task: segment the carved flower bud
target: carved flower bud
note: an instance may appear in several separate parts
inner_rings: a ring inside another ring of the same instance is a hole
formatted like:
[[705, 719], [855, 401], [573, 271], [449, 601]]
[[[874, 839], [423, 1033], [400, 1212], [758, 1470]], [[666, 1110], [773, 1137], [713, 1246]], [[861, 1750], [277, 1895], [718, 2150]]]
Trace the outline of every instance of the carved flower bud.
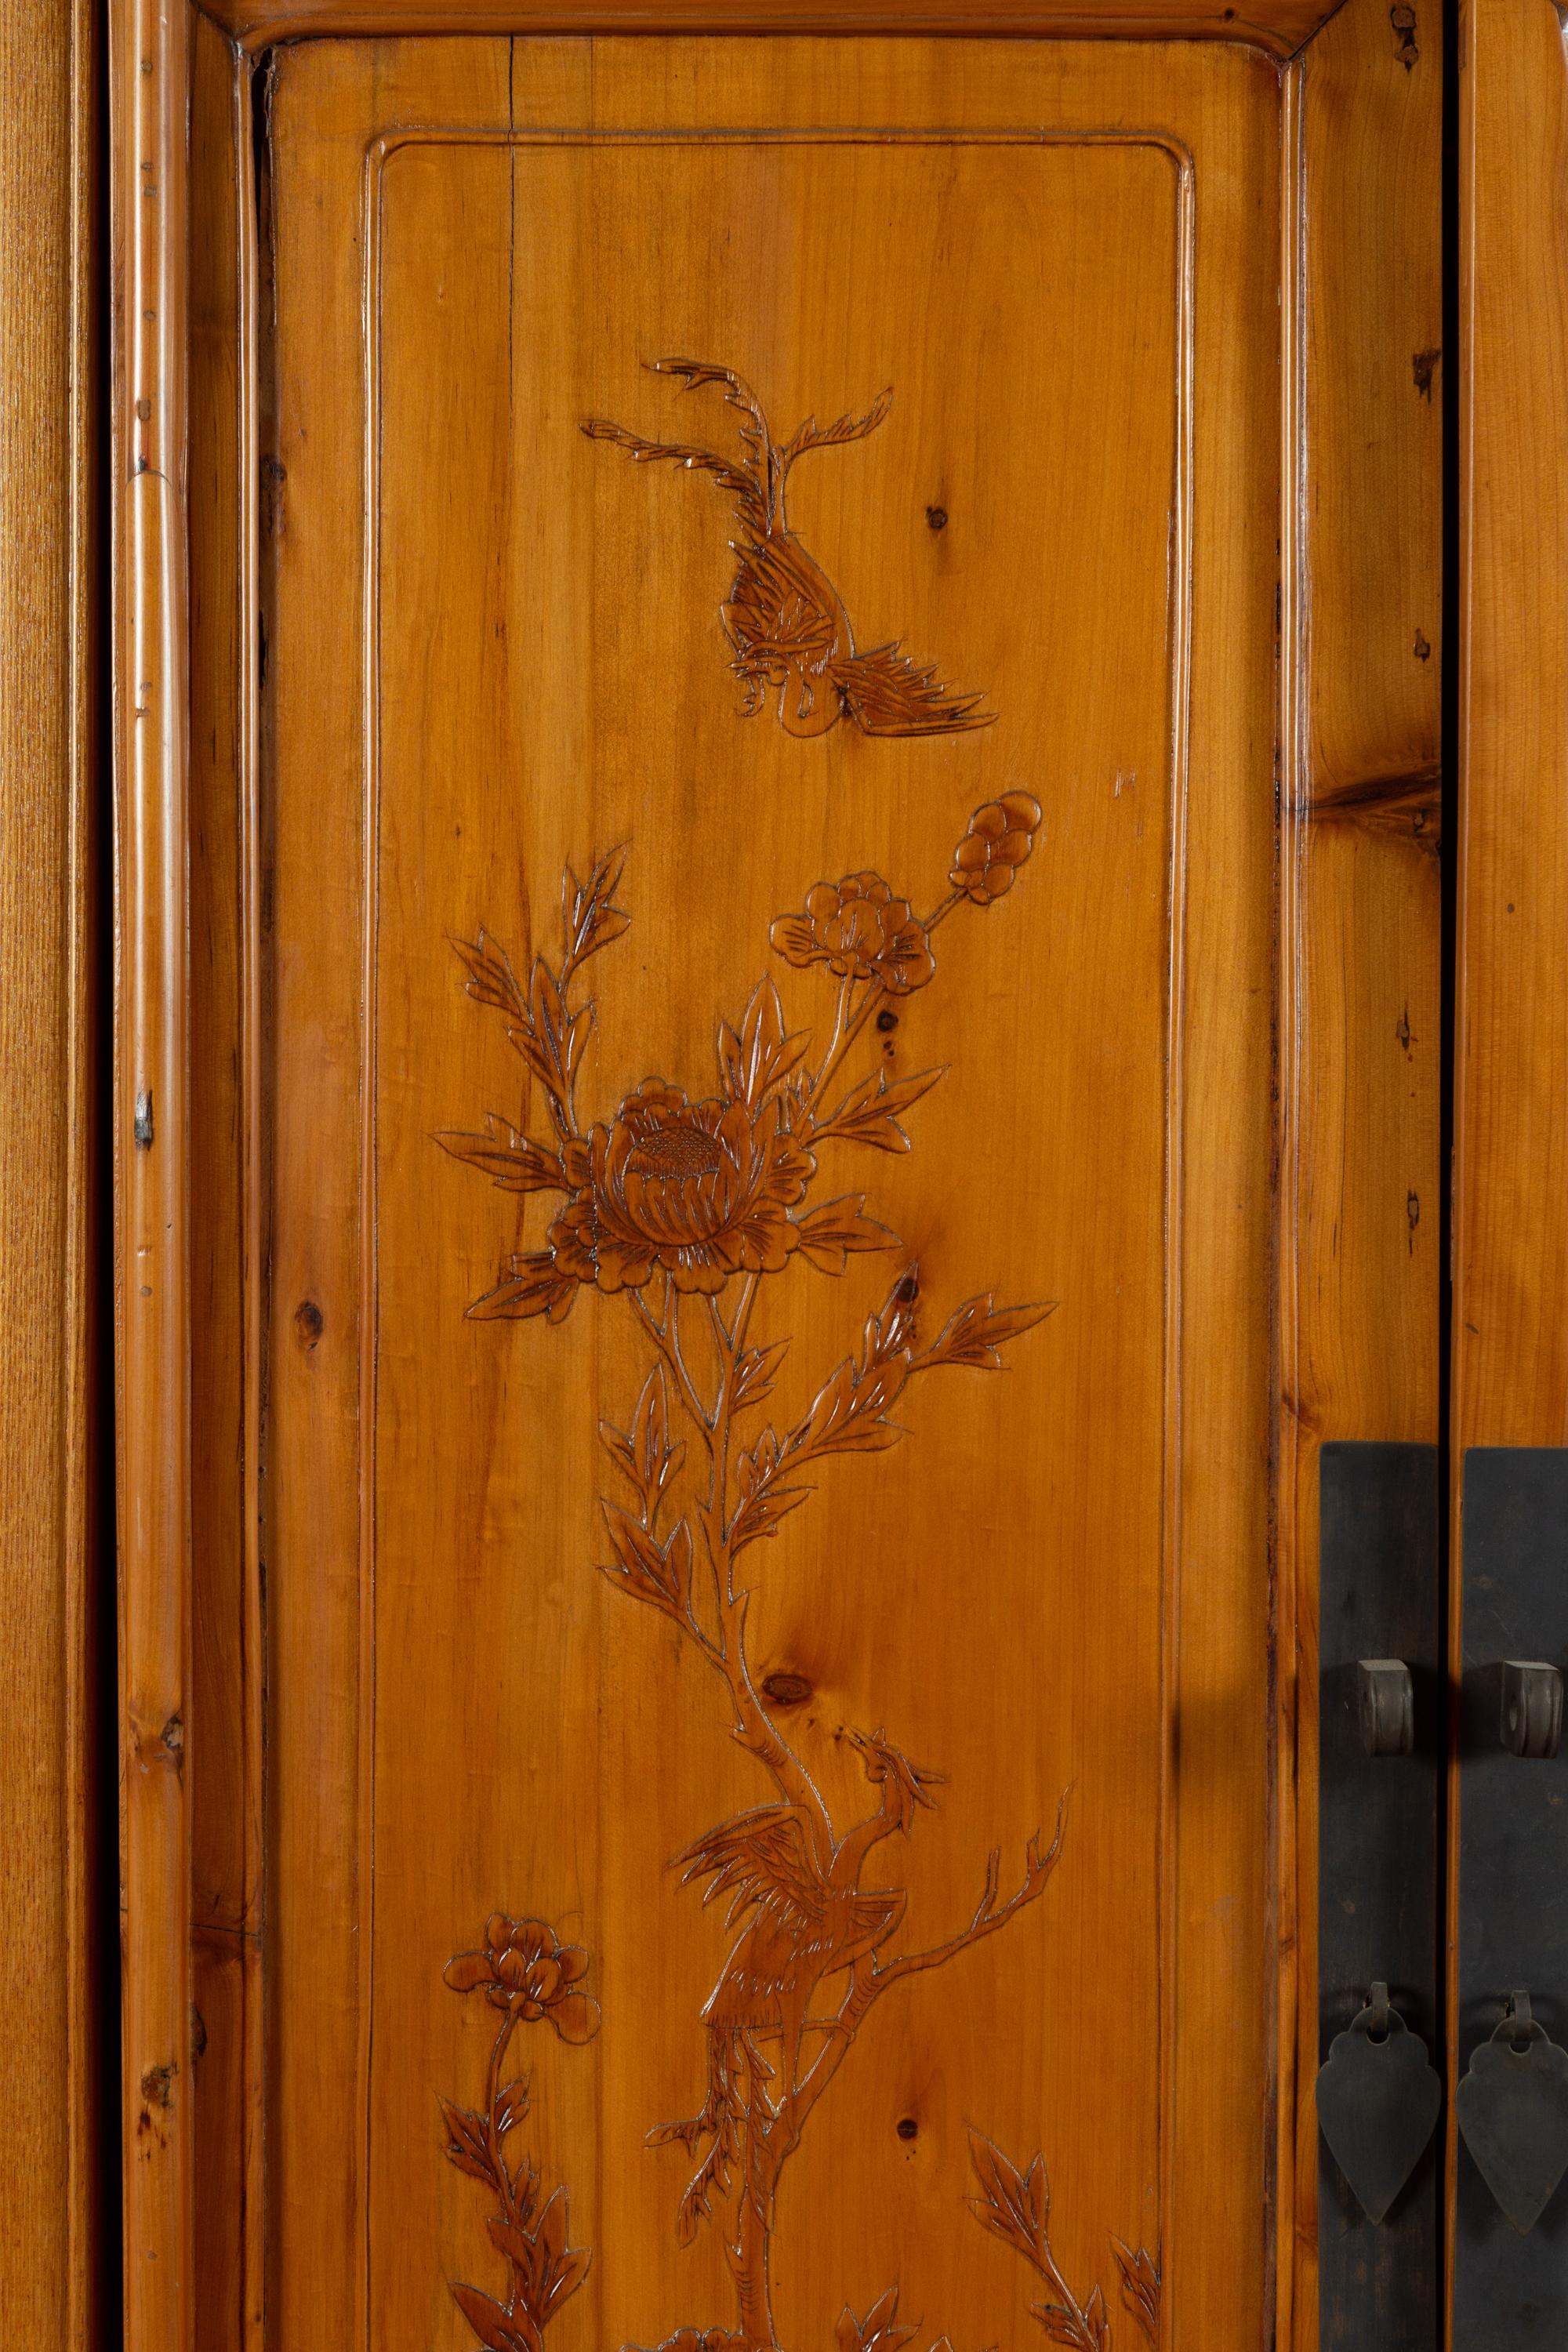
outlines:
[[1002, 897], [1012, 886], [1016, 871], [1029, 856], [1043, 814], [1039, 804], [1030, 793], [1011, 793], [975, 810], [966, 833], [955, 850], [949, 878], [952, 886], [983, 907]]

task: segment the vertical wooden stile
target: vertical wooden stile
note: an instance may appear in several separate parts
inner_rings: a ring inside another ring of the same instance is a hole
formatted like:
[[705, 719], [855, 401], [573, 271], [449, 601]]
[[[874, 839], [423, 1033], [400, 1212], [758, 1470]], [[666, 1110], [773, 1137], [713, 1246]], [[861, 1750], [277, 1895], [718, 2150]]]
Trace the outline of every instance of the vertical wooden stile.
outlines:
[[89, 2352], [113, 2308], [102, 2279], [112, 2092], [105, 2093], [104, 1979], [98, 1932], [113, 1833], [100, 1771], [99, 1655], [107, 1650], [107, 1549], [102, 1540], [96, 1234], [108, 1189], [96, 1180], [100, 1028], [97, 884], [103, 853], [98, 709], [98, 234], [100, 45], [89, 0], [20, 0], [0, 16], [0, 351], [4, 351], [8, 455], [0, 485], [0, 586], [6, 619], [0, 662], [0, 1697], [16, 1747], [0, 1790], [0, 1989], [10, 2040], [8, 2125], [0, 2161], [0, 2305], [6, 2337]]
[[1311, 2090], [1320, 2058], [1316, 1954], [1318, 1498], [1321, 1450], [1329, 1441], [1434, 1443], [1438, 1433], [1441, 1028], [1441, 419], [1447, 376], [1442, 344], [1440, 217], [1442, 26], [1423, 10], [1419, 41], [1407, 43], [1379, 0], [1350, 0], [1288, 68], [1280, 639], [1279, 1312], [1277, 1568], [1280, 1995], [1279, 2346], [1318, 2352], [1318, 2126]]
[[125, 2327], [127, 2352], [181, 2352], [192, 2344], [190, 1849], [185, 1781], [190, 1597], [186, 1034], [187, 1027], [185, 299], [186, 135], [189, 16], [181, 1], [121, 0], [112, 12], [113, 235], [114, 719], [117, 780], [115, 1167], [120, 1491]]

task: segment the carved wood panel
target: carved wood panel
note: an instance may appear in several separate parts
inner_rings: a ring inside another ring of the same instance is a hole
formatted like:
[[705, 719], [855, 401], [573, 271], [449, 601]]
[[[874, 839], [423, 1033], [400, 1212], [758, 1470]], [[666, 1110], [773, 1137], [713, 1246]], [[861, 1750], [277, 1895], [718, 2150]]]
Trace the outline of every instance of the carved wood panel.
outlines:
[[1268, 1306], [1279, 82], [1244, 52], [545, 41], [305, 44], [268, 78], [258, 408], [263, 685], [250, 1024], [268, 1311], [258, 1500], [266, 1652], [266, 2208], [250, 2231], [270, 2343], [462, 2344], [872, 2343], [1016, 2341], [1037, 2304], [1056, 2340], [1094, 2347], [1258, 2330], [1267, 2300]]

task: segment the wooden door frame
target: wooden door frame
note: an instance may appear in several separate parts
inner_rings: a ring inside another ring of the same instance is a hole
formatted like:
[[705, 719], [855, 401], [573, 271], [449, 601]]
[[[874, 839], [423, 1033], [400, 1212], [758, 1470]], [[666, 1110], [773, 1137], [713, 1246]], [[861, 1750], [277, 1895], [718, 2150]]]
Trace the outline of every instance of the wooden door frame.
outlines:
[[[1568, 353], [1568, 248], [1562, 222], [1568, 192], [1568, 13], [1553, 0], [1459, 0], [1458, 253], [1459, 344], [1458, 771], [1459, 814], [1455, 966], [1453, 1277], [1450, 1402], [1450, 1692], [1458, 1695], [1463, 1664], [1459, 1568], [1467, 1448], [1568, 1445], [1568, 845], [1561, 815], [1568, 776], [1568, 572], [1563, 555], [1568, 436], [1560, 388]], [[1448, 2078], [1456, 2079], [1462, 2051], [1458, 1992], [1460, 1760], [1450, 1762]], [[1449, 2115], [1448, 2163], [1458, 2162], [1457, 2130]]]
[[100, 207], [103, 48], [92, 0], [18, 0], [0, 26], [0, 346], [5, 353], [9, 450], [0, 499], [0, 578], [7, 623], [0, 653], [0, 1308], [6, 1339], [0, 1363], [0, 1689], [19, 1744], [0, 1793], [0, 1850], [6, 1859], [0, 1985], [10, 2039], [11, 2119], [0, 2154], [0, 2306], [16, 2336], [88, 2352], [111, 2320], [114, 2282], [103, 2274], [112, 2200], [113, 2127], [101, 2084], [112, 2041], [113, 2001], [103, 1949], [112, 1933], [113, 1787], [106, 1704], [112, 1612], [103, 1223], [109, 1193], [99, 1170], [107, 1054], [103, 881], [107, 874], [106, 765], [100, 731], [100, 378], [104, 351]]
[[[114, 707], [118, 849], [115, 1134], [124, 1861], [123, 2125], [127, 2352], [193, 2352], [197, 2167], [226, 2165], [237, 2221], [234, 2342], [261, 2343], [260, 1986], [261, 1564], [258, 1551], [255, 1342], [265, 1311], [259, 1114], [241, 1043], [261, 1017], [261, 912], [251, 887], [262, 817], [257, 792], [257, 385], [250, 73], [268, 43], [322, 34], [452, 30], [867, 30], [1148, 37], [1152, 32], [1268, 46], [1282, 79], [1277, 1534], [1275, 1562], [1277, 2131], [1258, 2153], [1280, 2250], [1274, 2343], [1315, 2346], [1311, 1805], [1317, 1447], [1324, 1437], [1436, 1437], [1437, 1194], [1436, 887], [1424, 877], [1436, 802], [1440, 606], [1438, 140], [1441, 59], [1435, 26], [1416, 59], [1380, 0], [1257, 0], [1232, 15], [1186, 0], [893, 8], [764, 5], [729, 16], [699, 0], [638, 11], [241, 0], [112, 0]], [[232, 1621], [218, 1637], [232, 1701], [224, 1771], [237, 1826], [216, 1866], [221, 1894], [192, 1895], [205, 1832], [197, 1817], [203, 1760], [187, 1763], [195, 1633], [193, 1558], [219, 1563]], [[199, 2123], [193, 2090], [193, 1969], [238, 2016], [239, 2077], [208, 2095]], [[216, 1118], [241, 1138], [221, 1235], [207, 1200], [194, 1197], [192, 1154]], [[1339, 852], [1350, 843], [1362, 915], [1394, 946], [1347, 997], [1338, 947], [1352, 904]], [[217, 1374], [231, 1450], [199, 1459], [193, 1432], [192, 1360]], [[192, 744], [192, 632], [214, 680], [204, 722], [222, 706], [222, 756]], [[233, 917], [233, 953], [193, 927], [193, 889], [222, 891]], [[1405, 1019], [1397, 1084], [1377, 1074], [1361, 1046]], [[1386, 336], [1408, 395], [1363, 365], [1370, 336]], [[1386, 1114], [1347, 1123], [1347, 1088]], [[191, 302], [192, 252], [204, 256], [199, 316]]]

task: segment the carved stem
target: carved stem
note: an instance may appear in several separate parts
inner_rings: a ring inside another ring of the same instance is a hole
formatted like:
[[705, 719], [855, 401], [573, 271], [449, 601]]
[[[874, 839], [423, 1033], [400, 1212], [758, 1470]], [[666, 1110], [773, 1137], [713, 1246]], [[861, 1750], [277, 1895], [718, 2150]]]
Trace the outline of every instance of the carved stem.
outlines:
[[847, 981], [839, 1001], [839, 1012], [833, 1041], [813, 1087], [813, 1101], [819, 1100], [827, 1081], [887, 993], [879, 982], [868, 988], [866, 995], [847, 1023], [844, 1018], [851, 983]]
[[664, 1320], [655, 1320], [637, 1289], [626, 1293], [639, 1322], [674, 1377], [687, 1409], [703, 1433], [705, 1444], [710, 1438], [712, 1424], [691, 1379], [679, 1344], [678, 1313], [679, 1296], [667, 1279]]
[[771, 2305], [771, 2233], [751, 2194], [742, 2186], [739, 2221], [740, 2233], [732, 2268], [737, 2294], [739, 2327], [747, 2343], [758, 2352], [773, 2352], [777, 2343]]

